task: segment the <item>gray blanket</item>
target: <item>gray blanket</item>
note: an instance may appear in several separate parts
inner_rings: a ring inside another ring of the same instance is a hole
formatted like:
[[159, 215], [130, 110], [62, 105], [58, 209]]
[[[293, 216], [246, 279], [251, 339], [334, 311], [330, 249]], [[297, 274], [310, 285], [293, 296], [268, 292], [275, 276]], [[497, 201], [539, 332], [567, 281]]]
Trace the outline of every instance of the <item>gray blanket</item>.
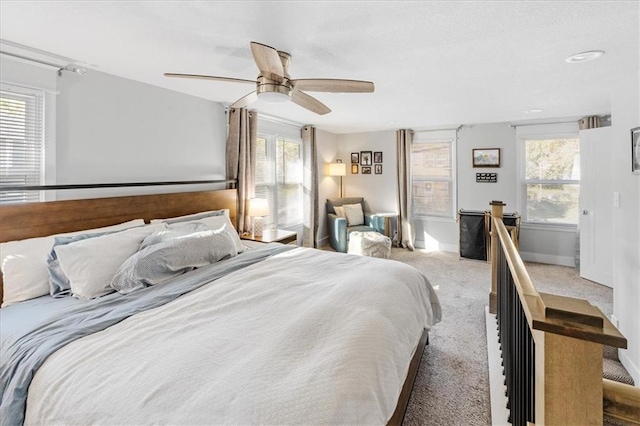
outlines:
[[143, 289], [125, 296], [115, 293], [93, 300], [78, 300], [74, 298], [54, 299], [47, 296], [0, 309], [0, 402], [0, 424], [5, 425], [22, 425], [24, 420], [28, 388], [37, 370], [52, 353], [69, 343], [80, 338], [105, 329], [137, 313], [161, 306], [187, 293], [228, 274], [295, 247], [278, 244], [268, 244], [261, 248], [248, 251], [238, 256], [187, 273], [165, 283]]

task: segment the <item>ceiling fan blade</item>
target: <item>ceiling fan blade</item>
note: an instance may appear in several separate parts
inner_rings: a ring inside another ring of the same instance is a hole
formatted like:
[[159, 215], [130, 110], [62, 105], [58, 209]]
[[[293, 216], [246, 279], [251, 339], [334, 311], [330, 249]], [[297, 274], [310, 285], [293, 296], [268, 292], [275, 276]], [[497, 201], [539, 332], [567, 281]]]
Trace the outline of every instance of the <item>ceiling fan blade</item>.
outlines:
[[291, 100], [300, 106], [320, 115], [324, 115], [330, 112], [332, 110], [315, 98], [299, 90], [294, 89], [291, 94]]
[[354, 93], [369, 93], [374, 92], [374, 82], [356, 80], [336, 79], [297, 79], [295, 80], [291, 80], [291, 84], [297, 89], [315, 92]]
[[268, 78], [277, 82], [282, 82], [284, 79], [284, 72], [283, 65], [277, 50], [275, 48], [256, 42], [251, 42], [250, 44], [252, 53], [258, 69], [262, 72], [263, 76]]
[[164, 76], [169, 77], [185, 78], [198, 79], [211, 80], [231, 82], [244, 83], [250, 83], [254, 84], [257, 83], [253, 80], [238, 79], [234, 78], [223, 77], [204, 75], [191, 74], [171, 73], [164, 73]]
[[242, 108], [247, 106], [253, 103], [258, 100], [258, 99], [257, 95], [255, 91], [253, 91], [238, 100], [231, 105], [230, 104], [230, 108]]

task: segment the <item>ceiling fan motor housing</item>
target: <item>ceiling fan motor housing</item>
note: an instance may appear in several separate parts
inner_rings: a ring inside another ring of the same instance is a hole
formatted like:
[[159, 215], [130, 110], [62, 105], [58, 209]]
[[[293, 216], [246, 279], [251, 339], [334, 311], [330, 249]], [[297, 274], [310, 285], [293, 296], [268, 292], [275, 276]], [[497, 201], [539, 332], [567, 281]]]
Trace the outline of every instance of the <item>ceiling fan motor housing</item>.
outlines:
[[284, 95], [291, 99], [291, 93], [293, 89], [293, 86], [290, 82], [290, 76], [288, 72], [288, 67], [290, 64], [291, 57], [288, 53], [281, 51], [277, 51], [282, 64], [283, 70], [283, 79], [281, 82], [265, 77], [262, 73], [258, 75], [256, 83], [256, 94], [259, 96], [265, 93], [278, 93]]

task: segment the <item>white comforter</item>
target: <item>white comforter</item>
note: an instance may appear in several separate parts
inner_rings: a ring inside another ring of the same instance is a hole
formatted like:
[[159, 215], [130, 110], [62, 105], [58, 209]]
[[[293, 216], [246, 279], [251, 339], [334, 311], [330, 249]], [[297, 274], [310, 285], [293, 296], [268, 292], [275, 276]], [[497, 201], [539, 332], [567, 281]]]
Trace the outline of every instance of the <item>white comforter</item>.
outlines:
[[209, 284], [166, 305], [131, 317], [103, 331], [75, 341], [50, 356], [37, 373], [29, 389], [26, 418], [26, 424], [306, 424], [385, 424], [393, 413], [415, 347], [423, 331], [440, 320], [440, 308], [437, 297], [425, 277], [413, 268], [399, 262], [299, 248], [271, 258]]

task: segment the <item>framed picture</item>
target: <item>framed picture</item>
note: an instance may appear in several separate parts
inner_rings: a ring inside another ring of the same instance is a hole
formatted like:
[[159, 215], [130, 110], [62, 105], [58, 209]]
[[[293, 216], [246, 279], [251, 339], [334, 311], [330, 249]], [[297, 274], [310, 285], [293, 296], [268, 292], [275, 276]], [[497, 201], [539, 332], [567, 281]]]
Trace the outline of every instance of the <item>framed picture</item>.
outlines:
[[360, 164], [363, 166], [371, 166], [372, 164], [372, 151], [361, 151], [360, 154]]
[[374, 170], [375, 174], [382, 174], [382, 164], [375, 164], [374, 166]]
[[485, 148], [483, 149], [473, 149], [473, 167], [500, 167], [500, 148]]
[[335, 162], [339, 164], [341, 164], [343, 162], [342, 159], [336, 159]]
[[361, 170], [362, 174], [371, 174], [371, 166], [364, 166], [360, 168], [362, 169]]
[[381, 152], [374, 152], [373, 162], [376, 163], [382, 163], [383, 161], [383, 153]]
[[356, 164], [360, 162], [359, 157], [360, 159], [359, 153], [357, 152], [353, 153], [351, 153], [351, 163], [356, 163]]
[[354, 163], [352, 164], [351, 165], [351, 174], [358, 174], [359, 172], [359, 165], [355, 163]]
[[631, 155], [632, 153], [632, 172], [636, 174], [640, 174], [640, 127], [637, 127], [631, 130], [632, 150]]

